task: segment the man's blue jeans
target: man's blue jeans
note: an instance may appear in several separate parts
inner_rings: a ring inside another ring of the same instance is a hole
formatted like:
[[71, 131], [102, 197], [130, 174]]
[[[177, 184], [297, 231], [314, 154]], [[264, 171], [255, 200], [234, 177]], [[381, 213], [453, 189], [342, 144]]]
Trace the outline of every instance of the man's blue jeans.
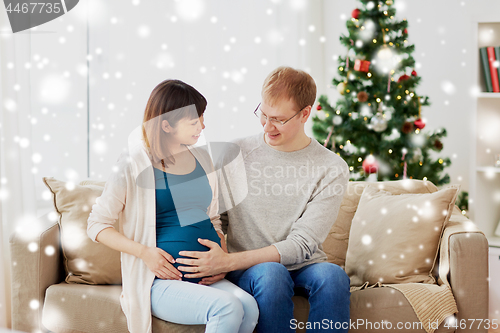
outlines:
[[350, 281], [344, 270], [337, 265], [325, 262], [321, 263], [311, 264], [295, 271], [288, 271], [281, 263], [269, 262], [256, 265], [246, 270], [241, 270], [228, 273], [226, 278], [250, 294], [254, 296], [259, 307], [259, 320], [256, 328], [258, 333], [283, 332], [295, 332], [293, 309], [294, 305], [292, 299], [295, 292], [308, 298], [310, 304], [310, 308], [308, 321], [312, 328], [306, 332], [347, 332], [349, 327]]

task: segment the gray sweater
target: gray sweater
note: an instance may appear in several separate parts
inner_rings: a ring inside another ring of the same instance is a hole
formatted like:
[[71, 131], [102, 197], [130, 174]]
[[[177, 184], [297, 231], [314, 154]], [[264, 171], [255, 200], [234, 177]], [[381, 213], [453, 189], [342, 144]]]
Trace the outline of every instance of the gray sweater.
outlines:
[[[326, 256], [322, 249], [322, 245], [337, 217], [349, 177], [348, 164], [339, 156], [325, 148], [313, 139], [308, 146], [298, 151], [290, 152], [277, 151], [265, 144], [263, 133], [234, 141], [241, 150], [240, 164], [234, 163], [224, 168], [224, 174], [219, 173], [221, 218], [226, 233], [229, 252], [237, 252], [262, 248], [271, 245], [275, 246], [280, 254], [280, 262], [290, 270], [295, 270], [312, 263], [326, 261]], [[235, 156], [234, 152], [229, 155]]]

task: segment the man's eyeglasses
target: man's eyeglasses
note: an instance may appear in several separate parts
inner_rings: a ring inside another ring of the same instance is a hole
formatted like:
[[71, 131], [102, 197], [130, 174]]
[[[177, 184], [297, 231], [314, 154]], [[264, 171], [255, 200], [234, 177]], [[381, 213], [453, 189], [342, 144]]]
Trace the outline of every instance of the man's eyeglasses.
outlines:
[[[295, 115], [286, 120], [282, 121], [275, 118], [269, 118], [269, 121], [275, 126], [283, 126], [289, 121], [301, 112], [304, 108], [300, 109]], [[255, 115], [262, 121], [262, 120], [267, 122], [268, 117], [264, 114], [260, 108], [261, 103], [260, 102], [254, 112]]]

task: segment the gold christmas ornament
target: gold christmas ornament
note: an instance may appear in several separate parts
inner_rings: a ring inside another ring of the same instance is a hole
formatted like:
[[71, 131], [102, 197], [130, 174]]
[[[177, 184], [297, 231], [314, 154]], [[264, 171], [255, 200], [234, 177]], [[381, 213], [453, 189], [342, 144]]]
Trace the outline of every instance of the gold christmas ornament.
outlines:
[[344, 95], [345, 91], [345, 88], [346, 86], [344, 82], [342, 82], [338, 84], [337, 87], [338, 92], [342, 95]]
[[386, 3], [386, 5], [390, 5], [389, 6], [393, 5], [393, 1], [391, 0], [387, 0]]

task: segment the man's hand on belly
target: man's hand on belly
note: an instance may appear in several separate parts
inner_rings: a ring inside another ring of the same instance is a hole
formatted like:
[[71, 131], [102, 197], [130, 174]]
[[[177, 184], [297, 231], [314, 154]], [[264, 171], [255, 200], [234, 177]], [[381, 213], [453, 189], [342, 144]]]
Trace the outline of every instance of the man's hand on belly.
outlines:
[[[213, 278], [207, 278], [209, 282], [218, 277], [220, 281], [220, 273], [225, 273], [229, 271], [228, 265], [229, 263], [229, 254], [223, 251], [221, 247], [216, 243], [212, 241], [204, 239], [198, 239], [199, 243], [209, 248], [210, 250], [205, 252], [185, 251], [180, 251], [179, 255], [183, 257], [189, 257], [187, 258], [178, 258], [176, 262], [183, 265], [188, 265], [186, 266], [178, 266], [178, 270], [192, 274], [185, 274], [184, 277], [189, 278], [200, 278], [210, 276]], [[208, 284], [216, 282], [214, 281]]]

